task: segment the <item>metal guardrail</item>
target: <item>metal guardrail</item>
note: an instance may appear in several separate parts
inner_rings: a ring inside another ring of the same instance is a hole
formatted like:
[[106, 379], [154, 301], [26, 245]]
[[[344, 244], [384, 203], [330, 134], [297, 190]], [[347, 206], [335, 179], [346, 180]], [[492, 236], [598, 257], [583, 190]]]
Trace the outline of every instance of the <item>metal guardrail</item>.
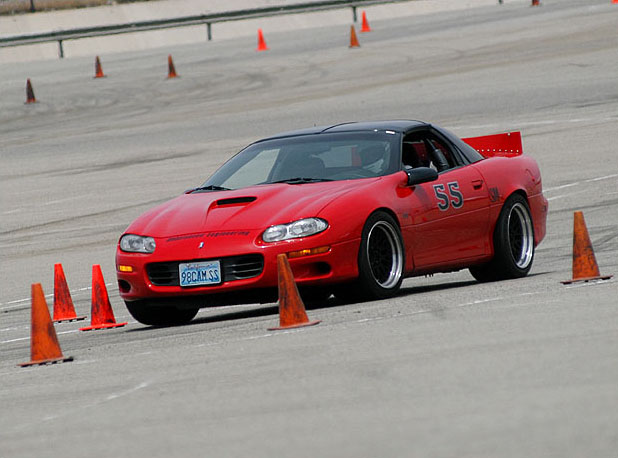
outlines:
[[207, 29], [207, 39], [212, 41], [212, 24], [233, 21], [291, 14], [312, 12], [335, 9], [352, 8], [353, 22], [357, 21], [357, 7], [371, 5], [407, 2], [416, 0], [325, 0], [315, 2], [247, 9], [217, 13], [181, 17], [93, 27], [87, 27], [8, 37], [0, 37], [0, 48], [54, 42], [58, 42], [60, 59], [64, 57], [63, 41], [103, 36], [156, 30], [189, 26], [206, 25]]

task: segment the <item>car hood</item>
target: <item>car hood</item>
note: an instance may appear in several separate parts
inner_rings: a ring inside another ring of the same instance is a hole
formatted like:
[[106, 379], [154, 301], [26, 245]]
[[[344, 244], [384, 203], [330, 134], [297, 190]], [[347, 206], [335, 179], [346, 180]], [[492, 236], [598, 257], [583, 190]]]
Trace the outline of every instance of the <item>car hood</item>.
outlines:
[[298, 184], [274, 184], [257, 186], [229, 191], [198, 192], [182, 195], [156, 207], [143, 214], [129, 226], [125, 232], [154, 237], [166, 237], [213, 231], [239, 231], [262, 230], [272, 225], [286, 223], [307, 217], [316, 217], [325, 206], [346, 194], [367, 188], [381, 178], [369, 178], [356, 180]]

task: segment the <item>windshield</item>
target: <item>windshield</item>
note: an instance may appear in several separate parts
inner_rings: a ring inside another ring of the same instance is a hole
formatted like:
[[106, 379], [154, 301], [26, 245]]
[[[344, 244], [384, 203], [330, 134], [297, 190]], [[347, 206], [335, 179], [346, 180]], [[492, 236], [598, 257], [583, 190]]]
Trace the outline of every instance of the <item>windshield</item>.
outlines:
[[255, 143], [243, 150], [228, 161], [201, 186], [211, 191], [217, 188], [236, 189], [261, 184], [278, 183], [301, 184], [310, 182], [347, 180], [382, 176], [399, 171], [400, 134], [379, 132], [365, 132], [316, 134], [277, 139]]

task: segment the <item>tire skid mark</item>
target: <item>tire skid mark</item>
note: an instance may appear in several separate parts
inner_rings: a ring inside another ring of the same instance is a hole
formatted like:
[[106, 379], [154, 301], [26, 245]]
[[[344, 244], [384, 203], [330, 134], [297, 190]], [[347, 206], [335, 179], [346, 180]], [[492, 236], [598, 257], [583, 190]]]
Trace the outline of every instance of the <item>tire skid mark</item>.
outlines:
[[[163, 202], [168, 199], [156, 199], [149, 201], [125, 206], [81, 215], [68, 217], [39, 224], [12, 229], [0, 232], [0, 236], [5, 236], [27, 232], [35, 229], [46, 228], [58, 224], [77, 221], [78, 220], [93, 217], [112, 215], [120, 211], [130, 210], [144, 206], [153, 206]], [[33, 235], [40, 234], [40, 232], [35, 234]]]

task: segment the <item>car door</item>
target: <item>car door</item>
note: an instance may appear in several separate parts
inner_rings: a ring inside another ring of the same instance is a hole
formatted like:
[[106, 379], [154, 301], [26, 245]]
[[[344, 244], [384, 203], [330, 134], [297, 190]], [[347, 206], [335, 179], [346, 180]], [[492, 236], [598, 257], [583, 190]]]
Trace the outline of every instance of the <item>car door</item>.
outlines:
[[466, 260], [481, 257], [489, 253], [489, 192], [481, 174], [473, 166], [466, 164], [448, 140], [428, 131], [403, 139], [415, 143], [418, 155], [417, 166], [429, 166], [438, 169], [438, 180], [414, 186], [408, 196], [411, 222], [411, 248], [416, 271], [456, 263]]

